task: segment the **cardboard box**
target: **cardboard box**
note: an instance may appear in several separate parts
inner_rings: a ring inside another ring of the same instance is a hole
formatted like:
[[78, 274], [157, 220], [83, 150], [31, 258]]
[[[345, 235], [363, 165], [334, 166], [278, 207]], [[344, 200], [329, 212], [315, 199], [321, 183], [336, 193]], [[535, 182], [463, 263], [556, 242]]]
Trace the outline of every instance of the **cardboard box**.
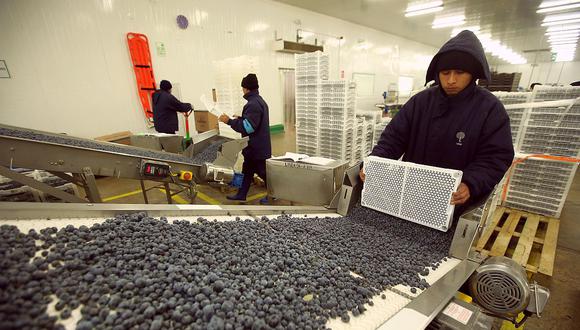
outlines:
[[112, 142], [127, 145], [131, 145], [131, 141], [130, 139], [133, 134], [129, 131], [121, 131], [123, 132], [119, 132], [103, 136], [97, 137], [96, 136], [95, 140], [108, 142]]
[[218, 118], [206, 110], [195, 110], [194, 113], [195, 120], [196, 130], [200, 133], [215, 129], [218, 129]]

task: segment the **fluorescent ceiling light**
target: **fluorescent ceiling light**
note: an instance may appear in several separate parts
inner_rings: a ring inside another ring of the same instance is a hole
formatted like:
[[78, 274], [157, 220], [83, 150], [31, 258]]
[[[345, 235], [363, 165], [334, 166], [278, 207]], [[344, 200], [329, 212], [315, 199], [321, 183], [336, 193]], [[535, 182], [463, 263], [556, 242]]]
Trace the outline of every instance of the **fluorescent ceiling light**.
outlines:
[[555, 44], [550, 46], [550, 49], [567, 50], [572, 50], [577, 48], [577, 45], [575, 44]]
[[577, 35], [576, 37], [557, 38], [549, 38], [548, 41], [550, 42], [554, 42], [571, 41], [577, 41], [578, 39]]
[[405, 13], [405, 17], [410, 17], [422, 15], [432, 13], [438, 12], [444, 9], [443, 8], [441, 5], [441, 7], [437, 7], [420, 10], [416, 11], [408, 12]]
[[574, 56], [572, 55], [565, 55], [563, 56], [557, 55], [555, 61], [558, 62], [569, 62], [574, 60]]
[[544, 18], [543, 22], [547, 23], [548, 22], [565, 21], [567, 20], [580, 18], [580, 12], [574, 12], [570, 13], [550, 15], [549, 15]]
[[437, 18], [433, 21], [432, 26], [433, 29], [448, 27], [456, 26], [460, 26], [464, 24], [465, 24], [465, 16], [463, 15], [458, 15], [456, 16], [452, 16]]
[[548, 42], [552, 44], [557, 43], [567, 43], [565, 42], [572, 43], [570, 42], [576, 43], [578, 40], [578, 38], [569, 38], [567, 39], [556, 39], [548, 40]]
[[553, 50], [558, 50], [562, 51], [566, 50], [567, 51], [574, 50], [577, 48], [576, 44], [563, 44], [559, 45], [553, 45], [549, 48]]
[[575, 24], [577, 25], [570, 25], [552, 26], [548, 27], [547, 32], [555, 32], [571, 30], [576, 29], [580, 29], [580, 24]]
[[571, 30], [567, 31], [563, 31], [551, 32], [546, 32], [545, 35], [551, 37], [561, 36], [565, 36], [572, 35], [572, 36], [580, 34], [580, 30]]
[[571, 33], [567, 34], [553, 35], [548, 35], [548, 39], [564, 39], [577, 37], [580, 34], [576, 33]]
[[440, 0], [434, 0], [432, 1], [419, 1], [413, 2], [409, 4], [406, 10], [407, 14], [408, 12], [419, 11], [438, 7], [442, 7], [444, 1]]
[[552, 7], [547, 8], [539, 9], [535, 12], [539, 13], [548, 13], [552, 12], [563, 11], [580, 7], [580, 3], [574, 3], [572, 4], [564, 5], [560, 6]]
[[541, 8], [546, 8], [559, 6], [571, 4], [578, 3], [580, 2], [580, 0], [546, 0], [542, 2], [538, 8], [543, 9]]
[[561, 21], [557, 21], [545, 22], [540, 25], [542, 26], [550, 26], [565, 25], [575, 23], [580, 23], [580, 18], [578, 19], [572, 19]]
[[491, 35], [486, 33], [487, 34], [479, 34], [478, 36], [486, 52], [490, 53], [494, 56], [498, 57], [509, 63], [514, 64], [524, 64], [528, 61], [521, 55], [517, 53], [510, 48], [502, 44], [498, 41], [491, 38]]

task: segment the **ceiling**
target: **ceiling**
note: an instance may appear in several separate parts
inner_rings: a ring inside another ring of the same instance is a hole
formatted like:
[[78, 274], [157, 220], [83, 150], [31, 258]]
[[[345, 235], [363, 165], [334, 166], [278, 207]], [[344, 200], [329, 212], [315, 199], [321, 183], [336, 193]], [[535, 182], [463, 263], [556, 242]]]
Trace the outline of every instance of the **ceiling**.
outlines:
[[[432, 29], [431, 25], [435, 17], [464, 12], [466, 19], [465, 26], [478, 25], [482, 33], [490, 33], [492, 38], [500, 42], [524, 57], [528, 63], [548, 62], [552, 59], [546, 35], [546, 27], [540, 27], [545, 14], [535, 13], [542, 0], [443, 0], [444, 8], [441, 12], [412, 17], [404, 17], [408, 3], [417, 1], [398, 0], [275, 0], [280, 2], [334, 17], [427, 44], [438, 48], [450, 38], [452, 28]], [[487, 56], [491, 65], [508, 63], [496, 57]], [[576, 52], [575, 61], [580, 60], [580, 52]]]

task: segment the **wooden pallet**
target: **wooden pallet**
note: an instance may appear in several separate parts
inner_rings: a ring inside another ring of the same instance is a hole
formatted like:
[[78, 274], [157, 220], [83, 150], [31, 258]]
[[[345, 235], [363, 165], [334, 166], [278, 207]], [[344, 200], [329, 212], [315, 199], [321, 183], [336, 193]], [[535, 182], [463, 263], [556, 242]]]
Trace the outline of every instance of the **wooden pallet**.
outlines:
[[492, 216], [490, 226], [485, 229], [475, 249], [485, 256], [505, 256], [511, 258], [524, 267], [530, 273], [541, 273], [552, 277], [559, 227], [559, 220], [557, 219], [517, 210], [504, 207], [498, 207]]

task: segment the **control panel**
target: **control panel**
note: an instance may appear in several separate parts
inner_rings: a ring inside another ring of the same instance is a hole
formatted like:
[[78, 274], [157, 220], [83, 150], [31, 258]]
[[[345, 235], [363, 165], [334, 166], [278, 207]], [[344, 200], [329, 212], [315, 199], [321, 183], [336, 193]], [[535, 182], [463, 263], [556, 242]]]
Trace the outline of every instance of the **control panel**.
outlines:
[[171, 176], [170, 169], [170, 165], [166, 163], [156, 161], [148, 160], [141, 160], [141, 167], [140, 172], [142, 176], [150, 177], [163, 178]]

